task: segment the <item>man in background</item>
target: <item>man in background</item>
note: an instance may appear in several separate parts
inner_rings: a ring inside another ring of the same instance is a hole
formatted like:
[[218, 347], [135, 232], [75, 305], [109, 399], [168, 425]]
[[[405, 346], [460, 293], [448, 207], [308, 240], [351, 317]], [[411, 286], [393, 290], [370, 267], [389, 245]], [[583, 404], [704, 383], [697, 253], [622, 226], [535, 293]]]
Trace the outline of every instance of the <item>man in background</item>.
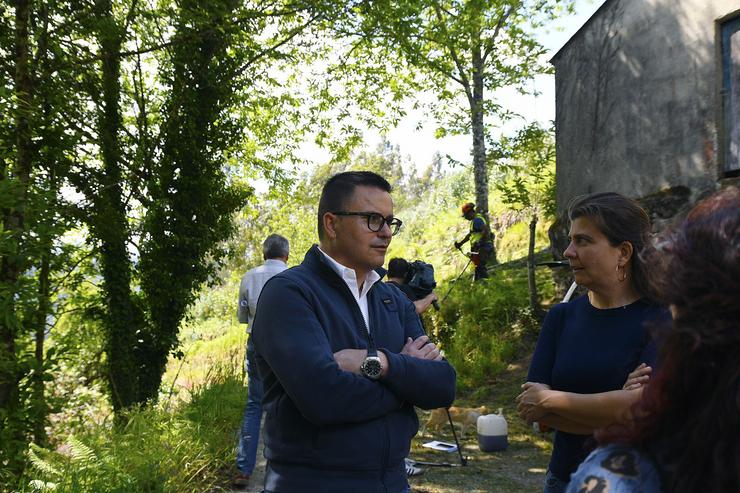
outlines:
[[[417, 294], [412, 287], [408, 285], [410, 265], [407, 260], [399, 257], [389, 260], [387, 275], [388, 280], [386, 282], [395, 286], [403, 292], [406, 296], [414, 305], [417, 314], [420, 315], [428, 309], [437, 298], [436, 294], [432, 292], [423, 297], [418, 298]], [[408, 477], [420, 475], [425, 471], [421, 468], [416, 466], [414, 461], [407, 458], [405, 460], [406, 473]]]
[[287, 239], [277, 234], [272, 234], [266, 238], [263, 244], [263, 257], [265, 261], [263, 265], [250, 270], [243, 276], [240, 284], [237, 315], [239, 322], [247, 325], [248, 338], [246, 356], [246, 369], [248, 377], [247, 402], [244, 412], [240, 433], [236, 460], [238, 472], [232, 483], [236, 487], [243, 488], [247, 486], [255, 466], [262, 412], [263, 385], [254, 360], [255, 351], [251, 333], [259, 296], [266, 282], [275, 275], [287, 269], [287, 262], [289, 254], [289, 243]]
[[416, 292], [408, 285], [409, 263], [405, 259], [396, 257], [390, 260], [388, 266], [387, 279], [387, 283], [392, 284], [398, 288], [411, 300], [415, 307], [417, 314], [420, 315], [427, 310], [432, 303], [437, 300], [436, 294], [432, 292], [423, 297], [418, 298]]
[[477, 264], [474, 257], [475, 269], [475, 280], [483, 279], [488, 277], [488, 273], [486, 264], [493, 253], [493, 236], [488, 224], [483, 215], [476, 212], [474, 203], [467, 203], [462, 206], [463, 217], [471, 222], [470, 232], [460, 241], [455, 243], [455, 248], [460, 249], [463, 244], [470, 240], [471, 244], [471, 253], [477, 253]]

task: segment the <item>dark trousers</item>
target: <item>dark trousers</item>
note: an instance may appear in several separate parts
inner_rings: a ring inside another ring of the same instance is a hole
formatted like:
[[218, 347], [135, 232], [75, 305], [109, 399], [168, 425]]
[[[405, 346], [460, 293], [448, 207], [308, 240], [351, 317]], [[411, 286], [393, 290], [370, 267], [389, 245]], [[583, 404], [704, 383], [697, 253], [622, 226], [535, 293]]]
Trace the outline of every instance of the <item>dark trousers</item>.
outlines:
[[488, 261], [492, 255], [493, 249], [493, 245], [490, 243], [485, 243], [481, 244], [477, 244], [478, 257], [479, 261], [477, 266], [476, 264], [474, 279], [477, 280], [489, 277], [488, 276], [487, 265]]

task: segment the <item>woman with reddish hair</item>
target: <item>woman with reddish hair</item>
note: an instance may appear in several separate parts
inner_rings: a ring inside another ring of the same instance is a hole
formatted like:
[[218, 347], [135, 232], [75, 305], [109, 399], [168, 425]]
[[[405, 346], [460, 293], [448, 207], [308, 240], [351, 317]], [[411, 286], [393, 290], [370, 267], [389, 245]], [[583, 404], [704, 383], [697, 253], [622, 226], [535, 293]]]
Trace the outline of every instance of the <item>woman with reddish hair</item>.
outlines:
[[740, 189], [731, 186], [698, 204], [684, 219], [643, 255], [653, 275], [649, 276], [659, 300], [670, 306], [673, 314], [673, 324], [660, 334], [658, 367], [634, 408], [634, 419], [630, 424], [608, 428], [596, 434], [602, 446], [593, 451], [573, 475], [567, 493], [625, 492], [740, 492]]

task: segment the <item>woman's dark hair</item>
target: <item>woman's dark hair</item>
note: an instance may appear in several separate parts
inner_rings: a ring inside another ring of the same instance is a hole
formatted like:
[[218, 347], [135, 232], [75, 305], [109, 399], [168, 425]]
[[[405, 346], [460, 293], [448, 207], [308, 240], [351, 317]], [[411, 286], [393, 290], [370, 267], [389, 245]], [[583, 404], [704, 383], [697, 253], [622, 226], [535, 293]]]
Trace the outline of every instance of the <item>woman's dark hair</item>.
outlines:
[[633, 254], [631, 258], [630, 279], [635, 290], [643, 297], [651, 298], [650, 291], [644, 263], [640, 258], [640, 253], [645, 247], [648, 241], [651, 227], [649, 217], [643, 208], [635, 201], [617, 193], [611, 192], [605, 192], [579, 196], [572, 200], [568, 208], [568, 217], [571, 222], [580, 217], [588, 217], [606, 237], [611, 245], [615, 247], [626, 241], [632, 244]]
[[[367, 171], [350, 171], [336, 174], [331, 177], [325, 184], [320, 198], [317, 217], [319, 238], [323, 239], [324, 235], [323, 224], [323, 217], [327, 212], [338, 211], [343, 209], [354, 193], [356, 187], [361, 186], [374, 187], [389, 193], [392, 191], [392, 187], [387, 180], [375, 173]], [[353, 211], [356, 212], [365, 212], [363, 211]]]
[[636, 410], [637, 420], [627, 431], [602, 434], [601, 441], [623, 441], [652, 452], [664, 474], [664, 490], [677, 493], [703, 491], [712, 492], [740, 491], [740, 190], [732, 186], [699, 203], [684, 219], [644, 254], [659, 301], [672, 306], [674, 314], [672, 327], [661, 335], [658, 370], [645, 390]]

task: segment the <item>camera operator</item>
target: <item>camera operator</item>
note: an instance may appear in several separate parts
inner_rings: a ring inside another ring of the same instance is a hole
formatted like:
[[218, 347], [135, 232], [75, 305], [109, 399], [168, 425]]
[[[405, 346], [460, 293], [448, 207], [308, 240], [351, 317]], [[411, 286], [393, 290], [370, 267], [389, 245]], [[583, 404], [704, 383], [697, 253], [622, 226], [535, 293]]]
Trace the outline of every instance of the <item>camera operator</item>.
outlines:
[[[413, 274], [410, 264], [404, 258], [394, 258], [389, 261], [387, 275], [387, 279], [386, 283], [394, 285], [406, 295], [411, 300], [415, 307], [417, 314], [420, 315], [430, 307], [437, 299], [436, 293], [431, 292], [422, 297], [413, 287], [408, 284]], [[424, 473], [424, 469], [416, 466], [414, 462], [406, 458], [405, 463], [406, 473], [408, 477], [416, 476]]]
[[420, 314], [427, 310], [437, 299], [436, 293], [431, 292], [422, 297], [418, 295], [417, 291], [408, 285], [410, 270], [410, 265], [404, 258], [394, 258], [389, 261], [387, 275], [388, 279], [387, 282], [396, 286], [412, 301], [415, 306], [417, 314]]

